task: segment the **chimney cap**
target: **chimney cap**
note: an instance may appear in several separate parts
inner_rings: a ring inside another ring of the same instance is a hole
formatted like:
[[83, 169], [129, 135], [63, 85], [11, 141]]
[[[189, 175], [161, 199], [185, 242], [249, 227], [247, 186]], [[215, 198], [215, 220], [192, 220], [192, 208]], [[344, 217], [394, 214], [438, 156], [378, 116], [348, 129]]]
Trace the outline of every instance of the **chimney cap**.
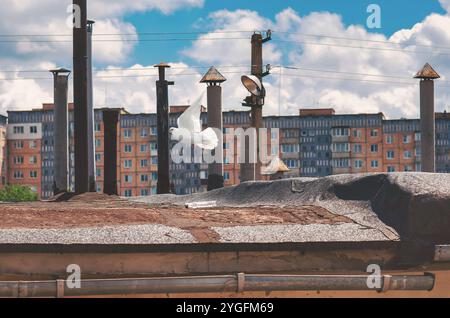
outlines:
[[213, 66], [211, 66], [209, 70], [207, 72], [203, 77], [200, 82], [201, 83], [221, 83], [226, 81], [226, 78]]
[[429, 63], [426, 63], [422, 69], [414, 76], [414, 78], [423, 79], [436, 79], [440, 78], [440, 76], [433, 68]]
[[159, 67], [166, 68], [170, 68], [170, 65], [164, 62], [160, 62], [160, 63], [153, 66], [156, 68], [161, 68]]
[[71, 71], [65, 68], [58, 68], [60, 69], [56, 69], [50, 70], [51, 73], [56, 74], [68, 74], [68, 76], [71, 72]]

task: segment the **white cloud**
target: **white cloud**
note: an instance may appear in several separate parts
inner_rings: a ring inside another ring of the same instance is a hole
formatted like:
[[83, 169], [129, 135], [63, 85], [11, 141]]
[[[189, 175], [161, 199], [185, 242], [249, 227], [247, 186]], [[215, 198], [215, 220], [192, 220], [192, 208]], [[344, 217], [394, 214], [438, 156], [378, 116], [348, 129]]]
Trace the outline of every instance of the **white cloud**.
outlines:
[[[2, 73], [1, 70], [46, 70], [59, 66], [71, 67], [72, 46], [70, 42], [62, 43], [56, 43], [52, 41], [70, 41], [72, 37], [60, 37], [55, 35], [70, 35], [72, 31], [65, 23], [70, 14], [66, 11], [73, 0], [24, 0], [20, 1], [12, 0], [2, 0], [2, 8], [0, 12], [0, 34], [19, 34], [23, 35], [36, 34], [53, 35], [49, 36], [12, 38], [7, 38], [15, 41], [20, 40], [16, 43], [0, 43], [0, 78], [35, 77], [50, 77], [39, 73]], [[129, 34], [126, 39], [133, 40], [137, 39], [136, 30], [132, 24], [124, 21], [124, 15], [133, 12], [143, 12], [156, 9], [164, 14], [170, 14], [179, 9], [201, 7], [205, 0], [147, 0], [133, 1], [111, 0], [88, 0], [89, 17], [97, 21], [94, 27], [94, 33], [101, 34]], [[41, 103], [52, 101], [52, 80], [30, 80], [10, 81], [0, 80], [0, 113], [5, 113], [7, 109], [29, 109], [33, 107], [39, 107]], [[95, 63], [118, 65], [127, 62], [137, 42], [131, 41], [99, 42], [94, 42], [94, 51], [93, 55]], [[120, 83], [110, 89], [111, 101], [120, 105], [144, 103], [147, 108], [152, 99], [150, 92], [152, 86], [150, 82], [147, 88], [142, 87], [142, 92], [135, 91], [135, 79], [115, 80]], [[104, 82], [96, 79], [95, 89], [99, 96], [103, 90]], [[114, 39], [121, 40], [125, 36], [115, 36]], [[96, 39], [111, 39], [111, 37], [100, 37]], [[116, 94], [116, 90], [124, 91], [120, 94]], [[31, 39], [37, 40], [45, 42], [32, 42]]]
[[[339, 15], [326, 12], [314, 12], [306, 16], [301, 16], [290, 8], [278, 13], [273, 21], [262, 16], [255, 12], [244, 10], [230, 11], [222, 10], [210, 15], [208, 19], [200, 22], [204, 24], [210, 23], [215, 31], [233, 30], [274, 29], [274, 41], [265, 45], [264, 62], [287, 64], [298, 66], [303, 70], [284, 70], [280, 85], [279, 69], [274, 68], [272, 76], [265, 79], [268, 96], [264, 110], [266, 114], [297, 114], [299, 108], [323, 107], [333, 107], [340, 113], [384, 112], [388, 117], [409, 117], [418, 116], [419, 102], [418, 81], [412, 79], [414, 73], [427, 62], [431, 63], [445, 79], [445, 74], [449, 73], [450, 50], [444, 51], [421, 46], [425, 45], [450, 47], [450, 17], [446, 15], [431, 14], [411, 29], [400, 30], [390, 38], [378, 33], [369, 33], [360, 25], [345, 25]], [[230, 45], [229, 41], [218, 45], [207, 41], [198, 41], [182, 52], [197, 62], [213, 63], [222, 65], [249, 63], [250, 51], [250, 43]], [[224, 87], [226, 108], [236, 108], [247, 93], [242, 89], [239, 80], [233, 77]], [[443, 110], [450, 102], [443, 86], [448, 84], [442, 81], [436, 84], [436, 105], [438, 110]], [[353, 73], [380, 75], [378, 76], [361, 76]], [[324, 34], [332, 37], [312, 37], [318, 34]], [[204, 38], [218, 36], [210, 32]], [[401, 43], [399, 45], [384, 43], [389, 41]], [[320, 72], [309, 71], [306, 69], [321, 70]], [[345, 39], [358, 39], [363, 41], [354, 41]], [[359, 47], [369, 47], [372, 49], [364, 49]], [[392, 77], [380, 77], [385, 74]], [[327, 70], [336, 72], [322, 72]]]
[[[264, 63], [296, 65], [303, 70], [283, 70], [280, 83], [279, 69], [275, 68], [272, 75], [265, 79], [267, 94], [265, 114], [297, 114], [299, 108], [318, 107], [335, 107], [338, 112], [383, 112], [390, 117], [418, 117], [419, 102], [418, 86], [412, 75], [427, 62], [431, 63], [443, 77], [436, 85], [436, 105], [438, 110], [443, 110], [450, 102], [445, 74], [450, 74], [450, 50], [437, 47], [450, 47], [450, 15], [431, 14], [410, 29], [400, 30], [388, 38], [382, 34], [368, 32], [361, 26], [344, 24], [340, 16], [326, 12], [317, 12], [302, 16], [288, 7], [271, 19], [249, 10], [222, 10], [214, 12], [197, 22], [197, 26], [217, 32], [241, 30], [274, 30], [274, 39], [264, 45]], [[249, 72], [250, 56], [250, 34], [212, 33], [202, 35], [179, 55], [188, 58], [192, 64], [216, 65], [228, 80], [223, 85], [224, 109], [237, 109], [247, 93], [240, 83], [240, 74]], [[155, 111], [155, 77], [139, 77], [105, 78], [105, 76], [121, 75], [156, 74], [153, 69], [148, 71], [117, 71], [99, 72], [95, 81], [94, 94], [96, 106], [123, 106], [133, 112], [144, 112]], [[0, 14], [0, 33], [34, 33], [38, 26], [43, 34], [68, 33], [59, 27], [65, 21], [65, 8], [71, 1], [51, 0], [33, 1], [22, 1], [2, 0], [7, 2]], [[96, 19], [95, 33], [136, 33], [134, 26], [123, 20], [123, 15], [128, 12], [155, 10], [168, 14], [183, 7], [195, 7], [203, 5], [203, 0], [155, 1], [115, 1], [98, 0], [90, 2], [92, 17]], [[71, 56], [71, 46], [51, 43], [20, 43], [3, 47], [0, 55], [1, 65], [12, 65], [12, 69], [47, 69], [70, 62], [63, 56]], [[27, 109], [52, 100], [51, 81], [0, 81], [0, 111], [4, 112], [8, 108], [20, 108]], [[177, 82], [170, 90], [170, 104], [186, 104], [198, 96], [206, 87], [198, 82], [206, 70], [189, 69], [187, 62], [177, 62], [168, 73], [168, 78]], [[96, 42], [94, 46], [96, 62], [116, 68], [128, 60], [136, 43], [120, 42]], [[249, 39], [235, 41], [219, 41], [207, 40], [216, 37], [244, 37]], [[394, 77], [359, 76], [351, 73], [390, 75]], [[381, 81], [414, 83], [412, 86], [390, 83], [379, 83]], [[307, 34], [326, 34], [335, 38], [312, 37]], [[18, 76], [0, 72], [0, 78]], [[328, 70], [337, 72], [314, 72], [305, 69]], [[219, 67], [228, 65], [245, 65], [240, 68]], [[441, 0], [443, 6], [448, 9], [449, 0]], [[197, 74], [194, 76], [176, 76], [179, 73]], [[397, 42], [401, 45], [386, 44], [382, 41]], [[352, 41], [341, 38], [356, 38], [364, 41]], [[349, 46], [374, 48], [373, 49], [353, 48]], [[129, 69], [143, 68], [140, 64]], [[342, 78], [346, 80], [333, 80], [329, 78]], [[422, 53], [412, 53], [404, 51], [418, 51]]]
[[443, 8], [449, 13], [450, 13], [450, 0], [439, 0]]
[[[109, 71], [100, 71], [96, 73], [94, 92], [95, 105], [98, 107], [106, 106], [111, 107], [126, 107], [127, 110], [134, 113], [156, 112], [156, 95], [155, 84], [157, 71], [150, 65], [146, 66], [140, 65], [135, 65], [124, 70], [118, 70], [114, 67], [108, 67]], [[196, 70], [183, 63], [170, 63], [172, 68], [167, 70], [167, 79], [175, 81], [175, 85], [169, 87], [169, 98], [171, 105], [186, 105], [191, 101], [197, 98], [206, 87], [204, 84], [200, 84], [201, 74]], [[194, 75], [184, 76], [179, 74], [196, 74]], [[143, 76], [141, 77], [132, 77], [134, 76]]]

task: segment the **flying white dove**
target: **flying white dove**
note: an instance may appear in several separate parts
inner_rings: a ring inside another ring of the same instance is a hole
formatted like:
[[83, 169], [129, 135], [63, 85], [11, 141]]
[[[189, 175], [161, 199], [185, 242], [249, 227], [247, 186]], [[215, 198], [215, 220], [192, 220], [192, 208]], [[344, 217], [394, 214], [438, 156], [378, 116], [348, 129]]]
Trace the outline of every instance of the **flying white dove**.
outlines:
[[[178, 128], [170, 128], [171, 139], [173, 140], [180, 141], [181, 139], [186, 140], [184, 137], [188, 137], [188, 140], [191, 140], [191, 143], [203, 149], [211, 150], [215, 149], [218, 145], [219, 140], [215, 132], [212, 128], [208, 128], [202, 131], [201, 114], [201, 102], [203, 98], [204, 92], [183, 114], [179, 117], [177, 122]], [[190, 136], [186, 136], [187, 133]]]

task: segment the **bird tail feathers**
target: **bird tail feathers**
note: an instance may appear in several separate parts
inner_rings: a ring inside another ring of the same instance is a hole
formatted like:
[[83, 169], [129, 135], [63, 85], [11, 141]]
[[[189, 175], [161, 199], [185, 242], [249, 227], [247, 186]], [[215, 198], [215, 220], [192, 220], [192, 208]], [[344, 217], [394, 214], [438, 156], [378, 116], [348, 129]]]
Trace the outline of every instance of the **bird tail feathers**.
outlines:
[[218, 145], [219, 140], [215, 132], [212, 128], [208, 128], [206, 129], [200, 133], [201, 141], [202, 142], [195, 144], [202, 149], [211, 150], [215, 149]]

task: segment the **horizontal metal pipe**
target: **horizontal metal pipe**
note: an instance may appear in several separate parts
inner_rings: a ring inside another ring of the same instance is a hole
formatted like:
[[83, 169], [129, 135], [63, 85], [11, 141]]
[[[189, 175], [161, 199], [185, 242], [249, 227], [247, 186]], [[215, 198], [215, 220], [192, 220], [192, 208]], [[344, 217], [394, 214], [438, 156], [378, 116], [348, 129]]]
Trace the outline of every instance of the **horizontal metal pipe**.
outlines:
[[0, 297], [54, 297], [69, 296], [76, 297], [98, 295], [151, 294], [190, 293], [262, 291], [310, 291], [314, 290], [343, 291], [384, 291], [397, 290], [410, 291], [421, 290], [430, 291], [434, 288], [435, 278], [433, 274], [402, 276], [380, 276], [381, 282], [381, 287], [377, 289], [370, 289], [367, 283], [369, 276], [362, 275], [249, 275], [242, 273], [235, 275], [148, 278], [130, 279], [109, 279], [81, 280], [81, 288], [69, 288], [66, 281], [32, 281], [28, 282], [22, 281], [6, 281], [0, 282]]

